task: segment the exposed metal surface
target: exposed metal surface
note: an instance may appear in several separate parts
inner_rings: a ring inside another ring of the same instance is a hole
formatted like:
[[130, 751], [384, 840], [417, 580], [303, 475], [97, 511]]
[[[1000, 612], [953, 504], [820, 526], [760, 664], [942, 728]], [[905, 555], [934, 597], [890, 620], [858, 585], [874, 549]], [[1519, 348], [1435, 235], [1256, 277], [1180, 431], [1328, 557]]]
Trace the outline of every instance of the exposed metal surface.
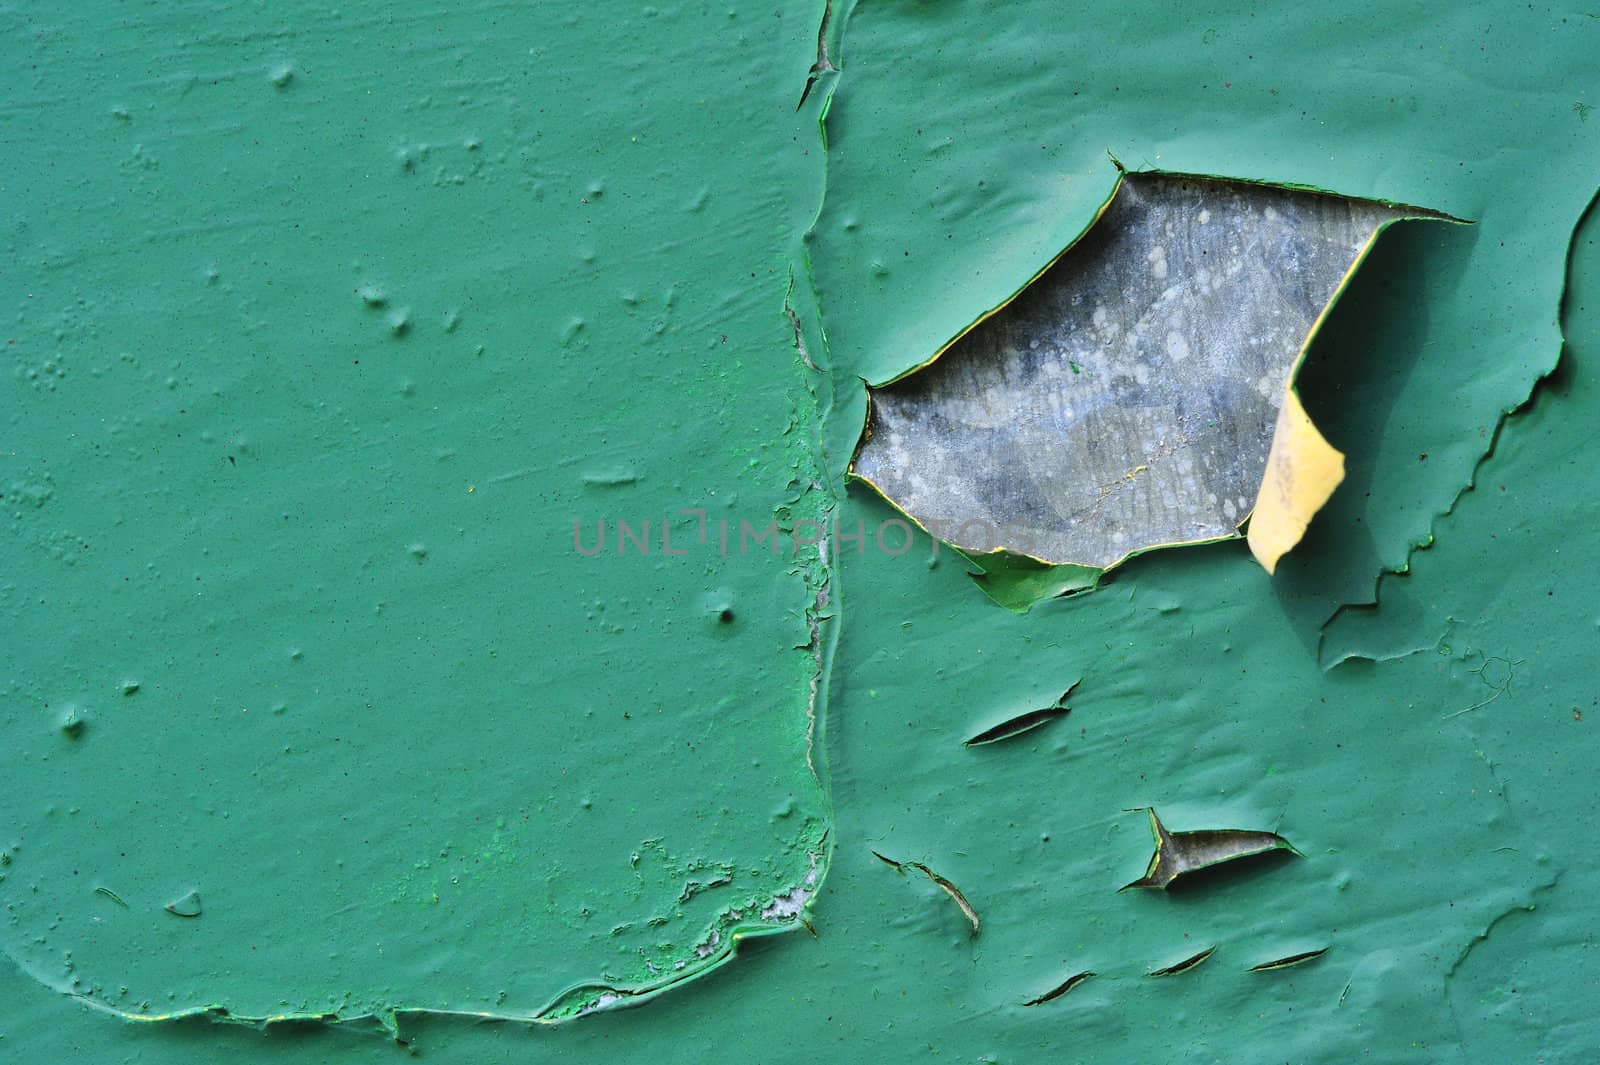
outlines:
[[956, 342], [933, 365], [873, 393], [872, 430], [853, 468], [938, 536], [979, 552], [1002, 546], [1050, 561], [1106, 567], [1143, 548], [1233, 535], [1255, 500], [1288, 375], [1311, 328], [1376, 228], [1403, 213], [1387, 206], [1273, 187], [1204, 179], [1129, 174], [1093, 229], [1016, 299]]

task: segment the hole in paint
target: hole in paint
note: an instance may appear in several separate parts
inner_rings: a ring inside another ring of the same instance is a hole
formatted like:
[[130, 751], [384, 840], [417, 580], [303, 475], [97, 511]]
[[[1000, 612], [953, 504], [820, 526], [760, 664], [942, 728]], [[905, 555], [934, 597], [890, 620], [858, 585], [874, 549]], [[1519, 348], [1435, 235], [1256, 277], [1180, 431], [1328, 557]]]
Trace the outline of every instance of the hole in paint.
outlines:
[[941, 539], [971, 552], [1009, 551], [1045, 562], [1106, 569], [1145, 549], [1237, 537], [1257, 503], [1287, 390], [1312, 329], [1381, 228], [1402, 217], [1442, 217], [1432, 213], [1302, 190], [1205, 178], [1128, 173], [1092, 228], [1010, 301], [975, 324], [920, 369], [872, 391], [869, 426], [851, 469]]

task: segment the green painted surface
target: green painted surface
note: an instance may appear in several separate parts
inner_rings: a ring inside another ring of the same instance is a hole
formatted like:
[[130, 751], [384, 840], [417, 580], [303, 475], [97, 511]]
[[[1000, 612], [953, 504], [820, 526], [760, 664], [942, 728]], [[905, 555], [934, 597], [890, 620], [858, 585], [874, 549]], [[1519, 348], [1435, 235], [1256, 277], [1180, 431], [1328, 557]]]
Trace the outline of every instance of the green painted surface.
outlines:
[[[114, 6], [11, 10], [8, 21], [7, 332], [4, 781], [4, 952], [47, 986], [145, 1017], [220, 1006], [236, 1016], [381, 1016], [407, 1008], [563, 1015], [612, 994], [684, 978], [727, 956], [735, 934], [795, 925], [773, 900], [812, 890], [828, 817], [807, 759], [813, 617], [825, 577], [814, 562], [718, 548], [719, 520], [792, 523], [818, 513], [802, 370], [783, 309], [789, 253], [815, 197], [790, 88], [767, 75], [798, 52], [764, 23], [701, 13], [533, 18], [513, 8], [326, 13], [314, 4], [252, 14], [194, 4], [139, 15]], [[681, 82], [658, 106], [640, 107], [676, 63], [725, 88], [711, 122], [704, 86]], [[597, 56], [610, 57], [592, 91], [559, 88]], [[193, 891], [201, 912], [183, 920], [163, 907]], [[745, 168], [795, 176], [751, 186]], [[712, 33], [731, 44], [714, 57], [697, 45]]]
[[[1600, 404], [1600, 221], [1575, 228], [1600, 174], [1593, 63], [1600, 19], [1550, 8], [1222, 9], [1119, 4], [1097, 12], [944, 2], [835, 8], [829, 74], [796, 113], [820, 13], [662, 7], [652, 15], [505, 7], [220, 15], [204, 4], [165, 12], [8, 10], [7, 347], [4, 779], [1, 943], [0, 1058], [114, 1061], [598, 1060], [1305, 1061], [1592, 1061], [1599, 876], [1588, 842], [1596, 800], [1595, 411]], [[1071, 241], [1115, 178], [1106, 151], [1129, 165], [1301, 184], [1436, 208], [1478, 224], [1389, 230], [1313, 345], [1300, 385], [1312, 414], [1350, 458], [1350, 478], [1275, 579], [1234, 543], [1142, 556], [1090, 594], [1006, 612], [980, 593], [953, 552], [846, 550], [832, 571], [763, 556], [580, 557], [571, 550], [571, 518], [646, 518], [708, 504], [755, 523], [816, 515], [831, 495], [846, 530], [894, 515], [860, 486], [812, 489], [811, 427], [823, 422], [821, 462], [837, 476], [859, 432], [863, 387], [922, 360]], [[401, 1006], [535, 1010], [573, 981], [648, 979], [634, 941], [571, 915], [574, 904], [644, 920], [667, 904], [680, 953], [730, 904], [803, 881], [825, 825], [832, 856], [806, 933], [746, 941], [733, 963], [646, 1006], [553, 1027], [405, 1015], [405, 1043], [317, 1023], [239, 1029], [200, 1018], [139, 1026], [92, 1012], [59, 991], [135, 980], [246, 1013]], [[1184, 889], [1118, 893], [1150, 859], [1149, 806], [1171, 830], [1278, 831], [1303, 853]], [[806, 766], [812, 608], [826, 578], [838, 642], [825, 677], [826, 802]], [[1077, 680], [1068, 716], [999, 744], [962, 743], [1008, 717], [1049, 705]], [[401, 895], [464, 853], [478, 860], [447, 902]], [[694, 861], [727, 861], [735, 883], [676, 904]], [[981, 933], [931, 877], [897, 875], [873, 849], [947, 877], [981, 917]], [[785, 300], [798, 311], [815, 375], [796, 356]], [[654, 870], [622, 868], [667, 824]], [[1314, 961], [1261, 973], [1250, 968], [1326, 948]], [[199, 917], [162, 912], [194, 888]], [[1151, 979], [1212, 946], [1203, 966]], [[1098, 975], [1027, 1007], [1085, 970]]]

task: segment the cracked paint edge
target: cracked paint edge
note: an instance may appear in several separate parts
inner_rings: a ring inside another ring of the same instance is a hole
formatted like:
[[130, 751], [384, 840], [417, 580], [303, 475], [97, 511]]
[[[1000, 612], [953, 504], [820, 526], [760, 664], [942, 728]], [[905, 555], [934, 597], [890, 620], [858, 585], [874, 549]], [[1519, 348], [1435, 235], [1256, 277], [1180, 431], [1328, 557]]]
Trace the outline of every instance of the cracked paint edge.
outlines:
[[[815, 565], [800, 569], [809, 601], [803, 614], [811, 638], [794, 649], [811, 652], [816, 666], [807, 683], [806, 764], [817, 784], [828, 823], [814, 844], [804, 845], [811, 864], [800, 885], [790, 885], [760, 906], [731, 907], [719, 914], [696, 950], [700, 963], [664, 974], [660, 979], [633, 985], [613, 985], [589, 980], [567, 986], [535, 1011], [512, 1012], [395, 1006], [372, 1013], [343, 1015], [335, 1010], [311, 1010], [262, 1015], [240, 1014], [213, 1003], [163, 1013], [131, 1012], [59, 987], [4, 950], [0, 956], [41, 985], [100, 1013], [133, 1023], [160, 1023], [197, 1019], [264, 1030], [273, 1026], [313, 1024], [367, 1034], [384, 1034], [400, 1045], [408, 1044], [401, 1027], [407, 1017], [462, 1018], [543, 1026], [567, 1023], [597, 1013], [642, 1005], [666, 992], [713, 973], [734, 959], [741, 941], [793, 932], [801, 927], [817, 935], [807, 915], [819, 895], [833, 854], [831, 792], [825, 766], [823, 736], [832, 666], [841, 628], [837, 609], [830, 609], [835, 577], [823, 539]], [[830, 367], [815, 363], [810, 353], [827, 351], [808, 247], [826, 200], [828, 161], [826, 119], [841, 68], [829, 61], [829, 39], [836, 56], [855, 0], [824, 0], [817, 38], [818, 61], [811, 71], [797, 111], [817, 84], [825, 83], [817, 107], [817, 124], [822, 153], [820, 188], [814, 212], [791, 246], [788, 284], [782, 308], [794, 328], [797, 361], [814, 408], [807, 454], [815, 468], [800, 497], [811, 491], [824, 491], [823, 515], [830, 513], [839, 501], [827, 461], [825, 420], [834, 400]], [[803, 288], [796, 285], [796, 261], [802, 266]], [[742, 912], [754, 909], [761, 923], [750, 922]]]
[[[1531, 410], [1555, 374], [1561, 369], [1568, 345], [1565, 326], [1574, 256], [1578, 235], [1591, 215], [1600, 212], [1600, 187], [1597, 187], [1584, 207], [1577, 213], [1567, 237], [1562, 287], [1556, 301], [1555, 325], [1557, 337], [1555, 356], [1546, 368], [1535, 377], [1522, 397], [1502, 410], [1489, 436], [1486, 446], [1473, 463], [1466, 479], [1443, 508], [1432, 515], [1424, 535], [1408, 543], [1404, 559], [1396, 566], [1384, 566], [1373, 576], [1371, 597], [1365, 601], [1340, 603], [1318, 628], [1318, 656], [1324, 671], [1329, 671], [1349, 661], [1369, 661], [1362, 655], [1346, 654], [1327, 662], [1325, 643], [1329, 628], [1346, 612], [1380, 609], [1383, 585], [1389, 580], [1409, 574], [1411, 560], [1417, 552], [1433, 546], [1439, 524], [1453, 516], [1457, 507], [1468, 494], [1476, 490], [1480, 471], [1495, 456], [1507, 423]], [[1455, 619], [1447, 619], [1446, 631], [1439, 642], [1447, 639]], [[1381, 661], [1406, 656], [1412, 651], [1377, 659]]]
[[[1386, 229], [1400, 222], [1435, 221], [1472, 226], [1475, 222], [1436, 210], [1376, 197], [1351, 195], [1311, 185], [1150, 168], [1129, 168], [1108, 151], [1107, 155], [1116, 172], [1111, 189], [1081, 230], [1059, 251], [999, 303], [983, 313], [937, 349], [933, 355], [876, 384], [862, 378], [867, 393], [866, 408], [844, 476], [864, 483], [919, 529], [982, 568], [981, 558], [1012, 560], [1062, 572], [1063, 591], [1034, 597], [1010, 595], [1000, 589], [983, 589], [998, 604], [1024, 612], [1035, 600], [1095, 590], [1100, 578], [1143, 554], [1180, 547], [1202, 546], [1244, 539], [1257, 562], [1271, 575], [1281, 557], [1298, 544], [1316, 513], [1326, 504], [1344, 477], [1343, 456], [1327, 442], [1306, 412], [1297, 392], [1298, 375], [1320, 330]], [[1006, 308], [1087, 237], [1109, 209], [1129, 173], [1230, 183], [1342, 198], [1347, 201], [1376, 204], [1402, 213], [1377, 225], [1360, 248], [1302, 340], [1286, 377], [1285, 392], [1255, 505], [1238, 521], [1234, 534], [1142, 546], [1129, 551], [1104, 568], [1070, 561], [1053, 561], [1002, 545], [986, 552], [974, 552], [944, 540], [906, 511], [883, 487], [855, 469], [861, 451], [874, 432], [872, 390], [887, 387], [933, 365], [967, 335]]]

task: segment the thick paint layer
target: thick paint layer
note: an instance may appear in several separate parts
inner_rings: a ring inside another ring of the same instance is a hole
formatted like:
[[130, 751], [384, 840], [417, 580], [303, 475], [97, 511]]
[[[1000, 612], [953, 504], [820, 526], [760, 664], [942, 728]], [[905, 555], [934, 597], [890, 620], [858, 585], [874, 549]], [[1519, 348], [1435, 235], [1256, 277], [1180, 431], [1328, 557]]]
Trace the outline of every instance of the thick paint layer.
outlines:
[[[722, 10], [538, 13], [482, 5], [456, 13], [289, 5], [253, 12], [193, 3], [135, 15], [108, 4], [10, 11], [7, 212], [6, 580], [0, 831], [6, 854], [0, 950], [45, 985], [142, 1018], [221, 1008], [236, 1016], [368, 1016], [420, 1008], [555, 1018], [680, 980], [725, 959], [738, 936], [794, 926], [825, 865], [826, 802], [808, 758], [827, 578], [814, 549], [793, 551], [795, 523], [820, 517], [810, 398], [784, 310], [790, 251], [819, 197], [820, 157], [779, 68], [804, 56], [809, 27]], [[740, 549], [740, 525], [782, 527], [783, 550]], [[705, 117], [707, 86], [734, 94]]]

